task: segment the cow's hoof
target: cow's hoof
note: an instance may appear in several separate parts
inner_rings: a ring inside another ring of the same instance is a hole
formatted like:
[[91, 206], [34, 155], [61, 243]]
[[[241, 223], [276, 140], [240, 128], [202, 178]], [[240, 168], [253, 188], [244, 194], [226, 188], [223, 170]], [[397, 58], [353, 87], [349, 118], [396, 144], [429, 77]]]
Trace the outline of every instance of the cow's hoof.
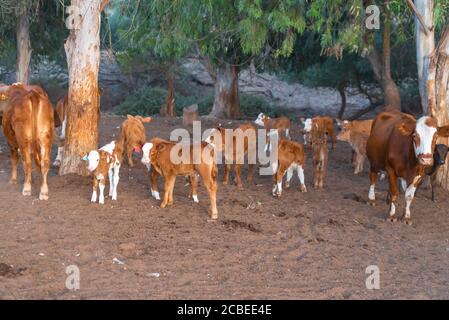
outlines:
[[165, 203], [161, 203], [160, 207], [163, 208], [164, 208], [168, 205]]
[[300, 192], [305, 192], [303, 193], [307, 192], [307, 189], [305, 185], [301, 185], [300, 188]]
[[388, 221], [393, 223], [396, 222], [397, 222], [397, 218], [394, 216], [389, 216], [387, 219]]
[[55, 167], [60, 167], [61, 164], [60, 160], [55, 160], [52, 165]]
[[31, 196], [31, 190], [23, 190], [22, 193], [23, 196]]
[[290, 184], [289, 183], [285, 183], [285, 184], [284, 188], [287, 189], [291, 188], [290, 187]]
[[243, 191], [244, 189], [243, 185], [242, 184], [238, 185], [240, 184], [237, 185], [238, 190]]
[[48, 193], [42, 193], [42, 191], [39, 195], [39, 200], [48, 200], [49, 198]]
[[9, 182], [11, 184], [17, 184], [17, 179], [10, 179]]
[[409, 226], [413, 225], [412, 224], [412, 222], [411, 218], [404, 218], [402, 219], [405, 224]]
[[212, 212], [210, 215], [210, 219], [213, 220], [217, 220], [218, 218], [218, 212]]
[[224, 180], [223, 183], [223, 185], [228, 185], [228, 181], [226, 180]]
[[369, 205], [374, 207], [376, 204], [375, 205], [375, 200], [369, 199], [367, 203]]

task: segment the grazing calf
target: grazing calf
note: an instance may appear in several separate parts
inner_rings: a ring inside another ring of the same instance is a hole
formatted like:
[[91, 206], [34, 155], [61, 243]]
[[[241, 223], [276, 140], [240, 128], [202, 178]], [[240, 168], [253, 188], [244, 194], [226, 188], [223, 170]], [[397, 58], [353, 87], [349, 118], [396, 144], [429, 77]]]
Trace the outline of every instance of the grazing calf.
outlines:
[[428, 180], [428, 187], [430, 187], [431, 191], [431, 198], [435, 203], [435, 196], [434, 191], [436, 179], [436, 177], [439, 167], [445, 164], [445, 160], [448, 152], [448, 148], [446, 145], [442, 144], [437, 144], [435, 145], [434, 154], [434, 162], [433, 164], [430, 168], [426, 168], [425, 172], [429, 179]]
[[324, 122], [313, 122], [312, 126], [311, 135], [311, 139], [313, 159], [313, 174], [314, 180], [313, 184], [314, 188], [324, 188], [324, 180], [325, 178], [328, 160], [328, 151], [326, 133], [326, 128]]
[[311, 131], [314, 123], [319, 123], [320, 127], [324, 127], [326, 131], [326, 134], [330, 136], [332, 147], [333, 150], [335, 146], [334, 127], [332, 118], [327, 116], [316, 116], [318, 117], [304, 119], [306, 118], [302, 117], [298, 120], [304, 125], [303, 131], [302, 129], [304, 141], [305, 146], [306, 145], [311, 145]]
[[293, 141], [281, 139], [278, 143], [278, 161], [273, 165], [274, 179], [274, 186], [272, 192], [273, 196], [281, 197], [282, 191], [282, 181], [285, 174], [287, 173], [285, 188], [289, 188], [291, 179], [293, 176], [294, 170], [296, 170], [300, 183], [300, 192], [307, 192], [307, 189], [305, 185], [304, 171], [305, 157], [303, 145]]
[[[233, 131], [232, 140], [228, 141], [228, 137], [226, 137], [225, 131], [226, 129], [221, 127], [212, 129], [210, 135], [205, 140], [206, 142], [214, 145], [217, 151], [220, 151], [224, 153], [225, 161], [225, 170], [223, 184], [228, 184], [231, 167], [231, 163], [234, 163], [235, 182], [238, 187], [238, 189], [243, 190], [243, 185], [240, 177], [242, 162], [244, 162], [244, 156], [251, 150], [250, 152], [255, 152], [256, 131], [254, 126], [250, 123], [240, 125], [240, 126]], [[248, 168], [247, 181], [252, 181], [253, 175], [254, 164], [248, 164]], [[226, 151], [226, 147], [232, 142], [232, 154]], [[217, 135], [221, 136], [221, 143], [214, 143]]]
[[120, 130], [120, 134], [118, 143], [121, 145], [122, 149], [126, 155], [129, 166], [132, 167], [134, 166], [132, 156], [133, 151], [140, 152], [141, 148], [146, 142], [145, 133], [144, 123], [150, 123], [152, 120], [151, 116], [144, 118], [140, 116], [135, 116], [127, 115], [127, 119], [122, 123]]
[[406, 204], [403, 219], [405, 223], [411, 224], [410, 206], [413, 200], [416, 189], [420, 184], [425, 174], [425, 170], [433, 165], [435, 144], [437, 137], [449, 137], [449, 126], [438, 127], [435, 118], [424, 116], [416, 120], [413, 116], [395, 111], [385, 111], [376, 116], [373, 123], [371, 133], [367, 142], [367, 155], [370, 162], [370, 188], [368, 196], [370, 205], [375, 203], [375, 184], [379, 170], [386, 170], [388, 174], [389, 184], [388, 202], [390, 203], [389, 214], [390, 221], [396, 221], [396, 212], [398, 193], [398, 186], [397, 179], [400, 178], [402, 184], [405, 188], [405, 196]]
[[4, 110], [2, 122], [3, 130], [10, 149], [12, 162], [12, 175], [9, 183], [17, 183], [17, 167], [19, 159], [19, 148], [22, 157], [25, 174], [25, 179], [22, 194], [26, 196], [31, 195], [32, 173], [32, 158], [34, 158], [35, 163], [42, 177], [42, 181], [40, 189], [39, 200], [48, 200], [48, 190], [47, 177], [49, 169], [51, 147], [52, 145], [54, 127], [53, 108], [46, 94], [42, 94], [43, 90], [37, 90], [20, 85], [13, 85], [8, 91], [8, 105]]
[[341, 126], [342, 130], [337, 136], [337, 140], [348, 142], [351, 146], [353, 150], [352, 164], [354, 165], [355, 169], [354, 174], [357, 174], [363, 172], [364, 163], [366, 155], [366, 144], [370, 133], [373, 120], [347, 121], [343, 121], [337, 120], [337, 124]]
[[[161, 209], [173, 204], [173, 190], [177, 176], [188, 176], [195, 180], [195, 174], [199, 174], [202, 178], [210, 198], [210, 219], [218, 219], [218, 213], [216, 204], [217, 182], [216, 180], [218, 172], [217, 165], [214, 159], [214, 147], [204, 141], [199, 145], [188, 145], [189, 157], [186, 162], [173, 163], [171, 157], [172, 149], [180, 147], [179, 143], [166, 141], [158, 138], [156, 138], [145, 144], [142, 148], [143, 154], [142, 159], [142, 163], [164, 177], [165, 181], [164, 186], [164, 192]], [[193, 164], [193, 152], [199, 147], [201, 154], [201, 161], [197, 164]], [[191, 187], [196, 188], [196, 179]], [[181, 150], [176, 154], [181, 157]]]
[[119, 173], [123, 155], [123, 151], [120, 145], [115, 141], [113, 141], [97, 150], [93, 150], [86, 154], [82, 155], [83, 160], [87, 161], [87, 170], [93, 174], [93, 190], [91, 200], [94, 204], [97, 200], [97, 189], [99, 188], [99, 194], [98, 198], [99, 204], [104, 204], [104, 192], [106, 181], [109, 178], [110, 185], [109, 190], [109, 195], [113, 200], [117, 200], [117, 188], [119, 181]]
[[[260, 126], [265, 127], [267, 131], [273, 130], [277, 130], [280, 137], [285, 136], [285, 138], [290, 139], [290, 133], [289, 135], [290, 127], [290, 122], [289, 118], [285, 117], [285, 116], [277, 118], [271, 118], [268, 116], [262, 113], [260, 113], [254, 123]], [[269, 142], [265, 147], [265, 152], [269, 150]]]

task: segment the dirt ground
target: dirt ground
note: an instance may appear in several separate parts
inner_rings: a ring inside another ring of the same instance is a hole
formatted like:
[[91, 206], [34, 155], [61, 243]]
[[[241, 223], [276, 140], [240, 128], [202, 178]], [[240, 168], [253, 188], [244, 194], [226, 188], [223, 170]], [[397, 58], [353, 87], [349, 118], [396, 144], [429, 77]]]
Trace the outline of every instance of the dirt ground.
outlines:
[[[352, 199], [351, 193], [366, 198], [369, 183], [366, 168], [363, 174], [356, 176], [352, 173], [349, 145], [339, 141], [335, 151], [331, 152], [325, 190], [317, 191], [312, 188], [311, 156], [308, 150], [306, 173], [307, 193], [299, 193], [299, 182], [294, 179], [292, 188], [285, 191], [281, 200], [271, 197], [272, 177], [257, 175], [251, 185], [245, 184], [245, 192], [238, 191], [234, 185], [222, 186], [222, 170], [220, 170], [218, 198], [219, 220], [211, 223], [207, 218], [208, 199], [204, 188], [200, 185], [200, 203], [196, 204], [187, 198], [188, 190], [182, 177], [177, 179], [174, 207], [159, 209], [159, 202], [150, 197], [147, 171], [139, 162], [130, 170], [126, 164], [122, 166], [117, 203], [107, 199], [105, 205], [90, 204], [91, 182], [90, 177], [58, 176], [56, 168], [52, 168], [49, 180], [50, 200], [46, 202], [38, 201], [39, 178], [35, 172], [32, 197], [23, 197], [20, 192], [22, 185], [9, 185], [10, 164], [4, 138], [0, 135], [3, 152], [0, 156], [0, 299], [302, 299], [360, 299], [449, 298], [449, 220], [446, 193], [438, 189], [436, 203], [430, 202], [428, 190], [420, 189], [412, 206], [413, 226], [385, 221], [387, 207], [385, 200], [387, 185], [384, 180], [377, 188], [377, 206], [372, 207]], [[168, 138], [170, 131], [182, 124], [180, 119], [156, 118], [154, 122], [146, 125], [148, 137], [158, 136]], [[101, 145], [117, 136], [122, 118], [103, 114], [101, 126]], [[66, 290], [66, 268], [74, 264], [80, 269], [80, 291]], [[380, 272], [380, 290], [367, 290], [365, 283], [368, 265], [378, 265]], [[301, 139], [296, 125], [293, 129], [294, 140]], [[19, 170], [21, 183], [24, 174]], [[402, 196], [400, 211], [404, 208]]]

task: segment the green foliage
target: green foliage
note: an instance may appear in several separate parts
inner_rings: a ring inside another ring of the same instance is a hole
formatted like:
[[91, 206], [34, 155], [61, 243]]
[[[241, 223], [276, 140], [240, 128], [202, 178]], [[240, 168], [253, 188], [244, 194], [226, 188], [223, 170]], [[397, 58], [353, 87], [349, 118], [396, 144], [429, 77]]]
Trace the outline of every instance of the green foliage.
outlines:
[[[115, 114], [124, 115], [129, 114], [146, 116], [159, 114], [160, 108], [165, 102], [165, 98], [167, 94], [167, 90], [160, 87], [151, 87], [145, 86], [138, 89], [129, 95], [126, 100], [114, 109]], [[240, 94], [240, 101], [241, 109], [246, 118], [255, 118], [261, 111], [273, 117], [288, 114], [286, 110], [271, 104], [261, 97], [245, 94]], [[176, 114], [181, 117], [183, 108], [194, 104], [198, 104], [199, 111], [200, 115], [205, 115], [210, 113], [214, 100], [213, 95], [199, 96], [201, 97], [176, 94], [175, 98], [176, 104]]]

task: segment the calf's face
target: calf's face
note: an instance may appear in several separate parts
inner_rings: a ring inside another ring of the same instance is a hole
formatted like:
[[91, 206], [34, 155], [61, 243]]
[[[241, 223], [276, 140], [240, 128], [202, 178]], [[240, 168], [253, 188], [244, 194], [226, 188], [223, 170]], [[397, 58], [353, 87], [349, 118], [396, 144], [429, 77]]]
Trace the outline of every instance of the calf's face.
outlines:
[[341, 130], [337, 136], [337, 140], [349, 142], [350, 138], [350, 134], [351, 126], [349, 122], [348, 121], [344, 121], [340, 125], [342, 129]]
[[436, 144], [435, 147], [434, 156], [434, 160], [435, 164], [439, 165], [443, 165], [445, 164], [445, 160], [448, 152], [448, 148], [446, 145], [442, 144]]
[[92, 172], [96, 170], [99, 164], [100, 160], [100, 155], [98, 151], [97, 150], [93, 150], [89, 152], [89, 154], [83, 157], [83, 160], [87, 161], [87, 167], [88, 171]]
[[153, 143], [145, 143], [142, 148], [143, 155], [142, 156], [141, 162], [148, 167], [150, 164], [151, 166], [151, 161], [150, 156], [151, 150], [153, 147]]
[[262, 113], [260, 113], [257, 118], [254, 122], [255, 122], [255, 124], [262, 126], [264, 126], [264, 120], [268, 117]]
[[449, 137], [449, 126], [437, 127], [435, 119], [427, 116], [423, 116], [416, 122], [416, 126], [413, 135], [413, 142], [415, 154], [420, 164], [428, 166], [433, 164], [434, 158], [434, 154], [433, 154], [437, 137]]

